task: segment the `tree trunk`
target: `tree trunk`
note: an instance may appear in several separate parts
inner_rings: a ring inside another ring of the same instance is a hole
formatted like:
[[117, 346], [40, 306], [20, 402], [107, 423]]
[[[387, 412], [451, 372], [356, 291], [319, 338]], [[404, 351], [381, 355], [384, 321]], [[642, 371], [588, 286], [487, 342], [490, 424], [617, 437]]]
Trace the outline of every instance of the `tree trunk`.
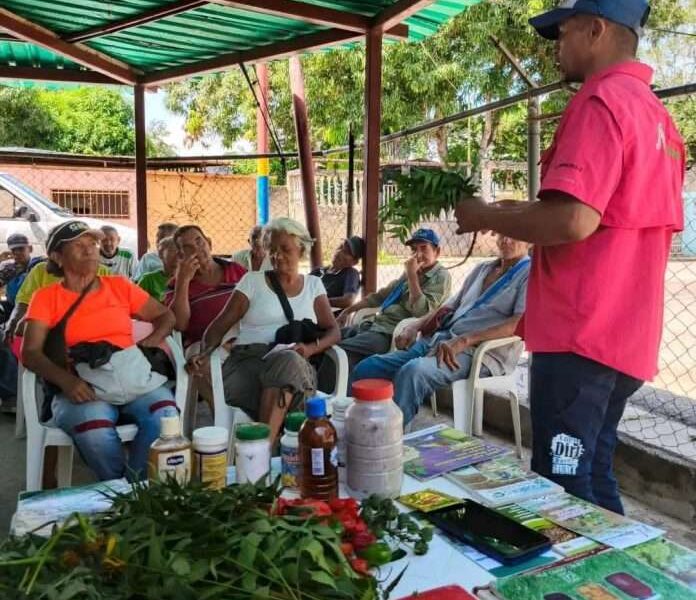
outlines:
[[487, 112], [484, 117], [484, 125], [481, 138], [480, 153], [481, 183], [481, 196], [487, 202], [492, 202], [492, 186], [493, 170], [491, 162], [491, 156], [494, 146], [495, 137], [499, 123], [498, 112]]
[[448, 153], [448, 130], [446, 126], [435, 129], [434, 136], [437, 145], [437, 149], [439, 161], [444, 165], [447, 163]]

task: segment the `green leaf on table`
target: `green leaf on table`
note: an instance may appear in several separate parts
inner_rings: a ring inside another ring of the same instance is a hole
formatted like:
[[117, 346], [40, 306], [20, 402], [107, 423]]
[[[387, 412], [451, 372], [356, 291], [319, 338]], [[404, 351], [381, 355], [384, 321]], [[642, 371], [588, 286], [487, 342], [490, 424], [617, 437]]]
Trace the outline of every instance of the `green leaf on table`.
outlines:
[[336, 590], [336, 584], [334, 578], [330, 575], [324, 571], [311, 570], [309, 571], [311, 580], [318, 583], [329, 587]]

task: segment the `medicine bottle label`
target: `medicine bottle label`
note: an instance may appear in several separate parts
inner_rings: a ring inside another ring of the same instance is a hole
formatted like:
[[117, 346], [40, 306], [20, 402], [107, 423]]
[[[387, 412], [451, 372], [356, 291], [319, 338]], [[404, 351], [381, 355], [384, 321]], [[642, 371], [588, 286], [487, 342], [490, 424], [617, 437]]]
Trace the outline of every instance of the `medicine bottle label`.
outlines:
[[298, 447], [281, 445], [281, 473], [283, 486], [287, 487], [296, 488], [299, 486], [300, 461], [300, 456]]
[[179, 450], [171, 452], [159, 452], [157, 465], [158, 471], [158, 477], [161, 481], [170, 478], [174, 478], [182, 485], [188, 483], [190, 479], [191, 467], [191, 454], [189, 449], [183, 451]]
[[324, 448], [311, 448], [311, 461], [312, 465], [311, 470], [313, 476], [325, 476], [324, 453]]
[[208, 454], [195, 452], [195, 456], [198, 478], [203, 483], [210, 489], [221, 489], [225, 487], [227, 482], [227, 452], [223, 451], [216, 453]]

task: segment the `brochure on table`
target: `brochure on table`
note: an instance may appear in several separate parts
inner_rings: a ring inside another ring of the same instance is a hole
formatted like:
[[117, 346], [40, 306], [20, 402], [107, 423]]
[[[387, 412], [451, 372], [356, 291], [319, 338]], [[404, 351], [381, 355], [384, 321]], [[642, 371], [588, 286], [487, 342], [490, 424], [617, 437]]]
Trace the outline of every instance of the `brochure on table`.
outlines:
[[445, 474], [446, 478], [461, 486], [473, 499], [490, 507], [496, 507], [563, 492], [563, 487], [523, 467], [520, 461], [511, 456], [502, 456], [473, 466], [467, 467]]
[[626, 552], [631, 556], [667, 574], [696, 592], [696, 552], [680, 545], [670, 540], [662, 539], [657, 539], [629, 548]]
[[696, 593], [657, 570], [633, 558], [623, 551], [609, 550], [598, 554], [554, 568], [534, 573], [505, 578], [496, 582], [491, 587], [494, 593], [503, 600], [632, 600], [696, 600]]
[[131, 486], [126, 479], [122, 478], [80, 486], [32, 492], [20, 492], [16, 512], [12, 520], [10, 533], [19, 536], [32, 531], [41, 535], [49, 535], [54, 524], [61, 525], [74, 511], [89, 515], [106, 511], [111, 507], [113, 494], [130, 492]]
[[659, 529], [612, 512], [568, 494], [561, 494], [553, 496], [536, 499], [521, 503], [522, 507], [551, 521], [565, 528], [614, 548], [624, 549], [662, 536], [665, 532]]
[[[440, 427], [433, 430], [425, 430], [417, 432], [404, 438], [404, 445], [409, 449], [409, 453], [404, 464], [405, 473], [420, 480], [429, 480], [454, 470], [467, 466], [480, 463], [510, 452], [508, 449], [485, 441], [480, 438], [467, 436], [460, 431], [449, 427]], [[412, 452], [417, 451], [417, 455]]]

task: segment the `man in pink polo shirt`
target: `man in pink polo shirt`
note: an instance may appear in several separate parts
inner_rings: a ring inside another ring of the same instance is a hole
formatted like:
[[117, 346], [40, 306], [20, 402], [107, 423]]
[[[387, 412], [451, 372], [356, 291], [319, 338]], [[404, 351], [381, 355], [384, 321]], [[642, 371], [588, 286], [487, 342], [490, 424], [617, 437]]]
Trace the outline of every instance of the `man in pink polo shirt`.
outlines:
[[567, 491], [619, 513], [623, 510], [612, 466], [617, 427], [629, 396], [655, 375], [663, 321], [664, 277], [673, 233], [683, 228], [682, 189], [685, 164], [684, 145], [669, 115], [650, 88], [652, 70], [635, 59], [639, 36], [649, 13], [647, 0], [566, 0], [558, 8], [529, 20], [543, 37], [555, 40], [560, 68], [567, 82], [581, 82], [583, 86], [570, 102], [557, 129], [553, 143], [543, 156], [540, 201], [509, 208], [492, 207], [476, 199], [465, 200], [456, 208], [460, 233], [487, 229], [536, 244], [529, 280], [524, 332], [528, 349], [533, 352], [530, 399], [533, 431], [533, 469], [563, 485]]

